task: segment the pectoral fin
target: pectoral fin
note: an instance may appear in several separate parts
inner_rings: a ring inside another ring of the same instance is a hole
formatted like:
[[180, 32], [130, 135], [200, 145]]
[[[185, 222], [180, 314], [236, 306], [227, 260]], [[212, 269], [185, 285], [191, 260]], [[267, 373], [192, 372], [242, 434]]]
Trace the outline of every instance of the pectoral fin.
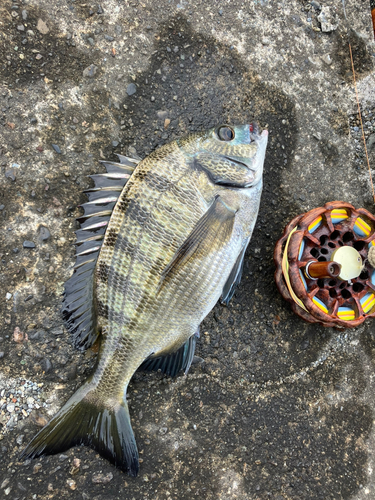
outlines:
[[162, 285], [169, 276], [177, 272], [193, 256], [205, 256], [216, 251], [230, 240], [233, 228], [235, 215], [236, 212], [230, 209], [221, 199], [218, 194], [208, 210], [201, 218], [193, 230], [185, 241], [176, 252], [171, 261], [164, 270], [160, 279], [159, 288], [159, 292]]
[[243, 265], [246, 249], [251, 238], [248, 238], [245, 242], [243, 247], [239, 255], [223, 288], [221, 300], [223, 304], [227, 305], [231, 299], [237, 287], [241, 280], [243, 269]]

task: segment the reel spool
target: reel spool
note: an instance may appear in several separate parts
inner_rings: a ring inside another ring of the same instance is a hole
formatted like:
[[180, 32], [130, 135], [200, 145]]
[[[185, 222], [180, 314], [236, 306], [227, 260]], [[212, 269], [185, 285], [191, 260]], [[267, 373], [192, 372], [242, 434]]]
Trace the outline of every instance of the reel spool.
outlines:
[[329, 327], [335, 326], [340, 328], [356, 327], [368, 317], [375, 316], [375, 217], [365, 209], [355, 209], [351, 204], [339, 201], [333, 201], [294, 218], [286, 227], [283, 235], [277, 242], [274, 253], [274, 258], [276, 267], [275, 278], [276, 284], [282, 296], [291, 303], [293, 311], [308, 322], [317, 322]]

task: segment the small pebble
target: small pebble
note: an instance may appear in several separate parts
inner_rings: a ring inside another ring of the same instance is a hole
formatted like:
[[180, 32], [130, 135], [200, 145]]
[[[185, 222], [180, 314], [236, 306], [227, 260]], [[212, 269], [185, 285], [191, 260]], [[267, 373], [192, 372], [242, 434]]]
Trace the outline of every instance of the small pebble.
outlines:
[[316, 10], [321, 10], [321, 6], [320, 3], [314, 0], [312, 0], [310, 3], [311, 6]]
[[16, 179], [14, 172], [11, 170], [9, 170], [5, 172], [5, 176], [10, 179], [14, 182]]
[[157, 115], [159, 119], [165, 120], [167, 118], [168, 114], [168, 112], [167, 111], [163, 111], [161, 110], [157, 112]]
[[41, 240], [44, 241], [48, 240], [49, 239], [51, 235], [47, 227], [43, 226], [40, 226], [40, 231], [39, 235]]
[[19, 327], [15, 327], [13, 334], [13, 340], [17, 343], [21, 343], [28, 340], [28, 335], [21, 331]]
[[6, 408], [9, 413], [13, 413], [15, 409], [15, 404], [13, 403], [9, 403], [6, 407]]
[[38, 464], [35, 464], [33, 468], [33, 474], [35, 474], [39, 473], [42, 468], [42, 466], [39, 462]]
[[17, 435], [16, 441], [18, 445], [22, 445], [24, 439], [24, 435], [19, 435], [18, 437]]
[[7, 478], [5, 479], [4, 479], [0, 486], [0, 489], [3, 489], [7, 487], [10, 481], [10, 480], [11, 479]]
[[[367, 148], [370, 149], [374, 149], [375, 147], [375, 134], [373, 133], [371, 134], [370, 134], [367, 140]], [[0, 205], [0, 209], [1, 211], [1, 207]]]
[[110, 482], [113, 478], [113, 474], [110, 472], [105, 475], [102, 473], [94, 474], [92, 477], [92, 482], [96, 484], [106, 484]]
[[57, 327], [56, 327], [51, 330], [51, 333], [54, 335], [58, 336], [63, 334], [64, 332], [63, 327], [61, 326]]
[[77, 486], [75, 481], [74, 480], [69, 478], [69, 479], [66, 480], [67, 485], [68, 485], [71, 490], [75, 490]]
[[49, 29], [46, 23], [41, 19], [39, 19], [37, 23], [37, 29], [40, 33], [45, 34], [47, 34], [49, 31]]
[[92, 78], [96, 75], [98, 67], [95, 65], [93, 64], [84, 69], [83, 74], [83, 76], [88, 78]]
[[52, 144], [52, 146], [56, 153], [61, 154], [61, 151], [58, 145], [54, 144]]
[[135, 84], [134, 83], [131, 83], [127, 86], [127, 90], [126, 91], [129, 96], [133, 95], [134, 94], [135, 94], [137, 89]]
[[327, 64], [327, 65], [331, 65], [332, 63], [332, 59], [330, 55], [329, 54], [325, 54], [321, 57], [323, 61], [323, 62]]
[[35, 243], [31, 241], [27, 240], [26, 239], [23, 243], [23, 247], [26, 248], [32, 249], [36, 247]]
[[321, 29], [323, 33], [328, 33], [333, 31], [337, 29], [338, 25], [338, 18], [333, 8], [332, 8], [328, 6], [321, 7], [321, 11], [317, 18], [321, 25]]

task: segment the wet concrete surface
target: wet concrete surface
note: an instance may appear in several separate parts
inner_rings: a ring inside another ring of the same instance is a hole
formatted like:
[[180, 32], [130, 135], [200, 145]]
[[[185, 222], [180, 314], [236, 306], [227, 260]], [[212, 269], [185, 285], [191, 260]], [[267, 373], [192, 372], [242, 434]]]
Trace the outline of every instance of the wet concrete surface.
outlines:
[[[104, 1], [101, 5], [74, 1], [4, 1], [1, 6], [0, 61], [1, 142], [0, 147], [1, 290], [0, 377], [0, 498], [23, 499], [71, 498], [76, 499], [180, 499], [196, 497], [211, 499], [374, 499], [374, 372], [375, 346], [372, 319], [354, 330], [340, 331], [302, 322], [280, 296], [274, 283], [273, 248], [292, 217], [337, 198], [375, 212], [360, 137], [347, 41], [350, 33], [368, 144], [375, 130], [374, 60], [375, 52], [368, 1], [346, 2], [346, 21], [340, 2], [242, 2]], [[187, 133], [223, 123], [243, 123], [255, 119], [270, 132], [259, 217], [246, 258], [242, 283], [228, 307], [217, 305], [203, 323], [196, 354], [204, 361], [193, 366], [188, 375], [172, 380], [159, 374], [135, 374], [129, 390], [129, 405], [142, 463], [139, 477], [131, 479], [88, 448], [75, 448], [58, 455], [20, 463], [18, 455], [31, 436], [51, 417], [90, 373], [96, 358], [95, 348], [81, 354], [72, 347], [59, 312], [63, 285], [72, 273], [76, 220], [85, 197], [81, 192], [92, 184], [88, 175], [104, 171], [97, 160], [114, 157], [115, 153], [146, 155], [159, 146]], [[321, 7], [328, 16], [332, 31], [321, 31]], [[369, 147], [370, 161], [375, 159], [374, 148]]]

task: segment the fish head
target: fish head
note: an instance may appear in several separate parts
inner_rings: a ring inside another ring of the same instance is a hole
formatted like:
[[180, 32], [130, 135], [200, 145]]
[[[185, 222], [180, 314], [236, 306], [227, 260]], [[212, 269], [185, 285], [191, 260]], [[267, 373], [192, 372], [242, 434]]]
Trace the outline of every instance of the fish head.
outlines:
[[262, 178], [264, 160], [268, 137], [268, 131], [264, 130], [260, 133], [258, 124], [254, 122], [246, 125], [221, 125], [202, 134], [197, 134], [189, 147], [196, 166], [205, 170], [213, 183], [225, 186], [239, 188], [248, 188], [254, 186], [260, 182]]

